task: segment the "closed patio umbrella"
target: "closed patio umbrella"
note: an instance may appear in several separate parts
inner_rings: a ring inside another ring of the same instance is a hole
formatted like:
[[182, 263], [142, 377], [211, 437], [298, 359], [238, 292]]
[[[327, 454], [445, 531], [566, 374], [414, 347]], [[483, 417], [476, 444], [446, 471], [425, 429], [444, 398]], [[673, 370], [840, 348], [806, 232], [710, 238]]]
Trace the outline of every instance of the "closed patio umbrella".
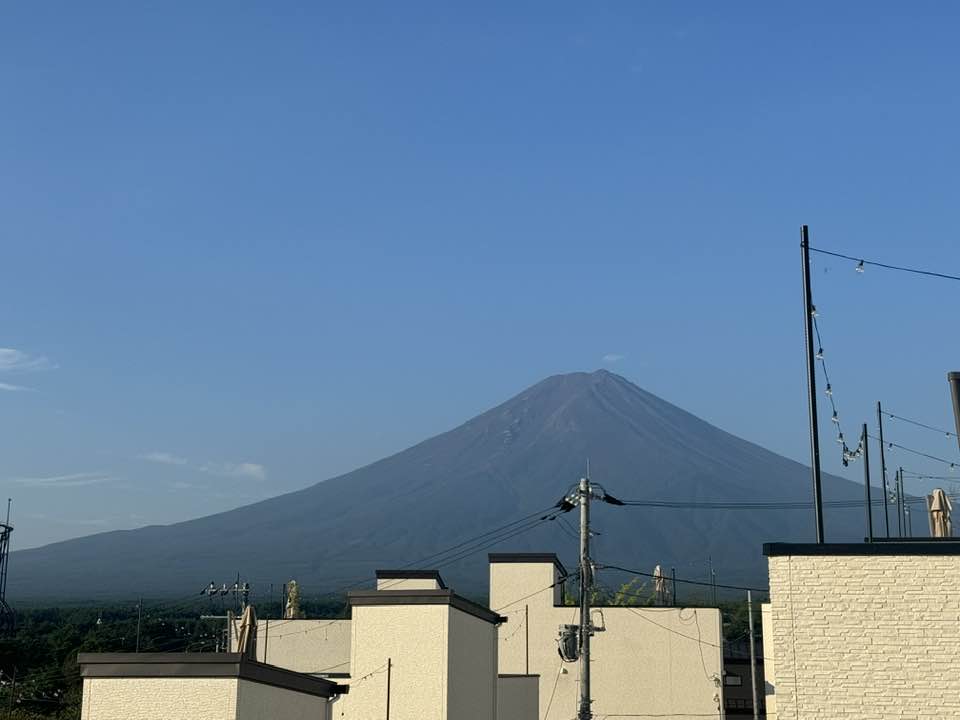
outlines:
[[237, 651], [249, 659], [256, 660], [255, 649], [257, 622], [255, 611], [252, 605], [247, 605], [241, 617]]
[[931, 533], [933, 537], [952, 537], [952, 521], [951, 517], [952, 507], [950, 500], [942, 489], [936, 488], [928, 498], [928, 504], [930, 515], [930, 521]]

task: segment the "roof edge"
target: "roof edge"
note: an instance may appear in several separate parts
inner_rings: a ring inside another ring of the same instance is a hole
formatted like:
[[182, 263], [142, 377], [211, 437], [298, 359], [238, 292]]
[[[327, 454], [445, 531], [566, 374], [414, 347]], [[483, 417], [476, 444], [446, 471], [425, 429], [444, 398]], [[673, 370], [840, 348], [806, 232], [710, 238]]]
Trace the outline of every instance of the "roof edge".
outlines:
[[362, 606], [420, 605], [447, 605], [485, 621], [497, 625], [507, 622], [507, 618], [484, 606], [458, 595], [449, 589], [427, 590], [370, 590], [350, 591], [347, 596], [347, 603], [349, 607]]
[[491, 553], [487, 555], [489, 564], [500, 563], [521, 563], [540, 564], [551, 563], [557, 567], [563, 575], [568, 575], [567, 571], [555, 553]]
[[938, 555], [943, 556], [960, 555], [960, 540], [955, 538], [953, 542], [916, 540], [907, 542], [887, 541], [872, 543], [782, 543], [776, 542], [763, 544], [763, 554], [768, 557], [793, 556], [922, 556]]
[[236, 678], [324, 698], [347, 693], [350, 688], [325, 679], [250, 660], [239, 653], [79, 653], [77, 659], [83, 678], [178, 678], [187, 677]]

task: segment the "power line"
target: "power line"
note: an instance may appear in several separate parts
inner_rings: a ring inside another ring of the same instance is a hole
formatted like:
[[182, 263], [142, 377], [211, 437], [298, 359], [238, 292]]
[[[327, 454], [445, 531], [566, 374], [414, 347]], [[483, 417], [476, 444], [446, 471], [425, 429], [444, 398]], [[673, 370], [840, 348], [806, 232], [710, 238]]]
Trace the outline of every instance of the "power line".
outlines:
[[[955, 460], [953, 461], [944, 459], [925, 452], [916, 450], [888, 440], [884, 439], [884, 442], [888, 449], [898, 448], [898, 449], [942, 463], [949, 466], [953, 470], [960, 461]], [[870, 435], [869, 438], [880, 440], [877, 436]]]
[[956, 433], [925, 424], [908, 418], [885, 411], [882, 413], [892, 419], [900, 420], [919, 427], [942, 434], [949, 438], [951, 437], [955, 438], [957, 437]]
[[[668, 509], [697, 510], [747, 511], [768, 510], [803, 510], [812, 508], [815, 504], [810, 501], [730, 502], [722, 501], [713, 502], [681, 501], [632, 500], [623, 501], [626, 506]], [[860, 500], [850, 500], [848, 501], [824, 501], [823, 506], [841, 509], [863, 507], [865, 503]], [[882, 506], [884, 501], [880, 499], [872, 499], [871, 505]], [[956, 479], [960, 480], [960, 475]]]
[[[718, 584], [699, 581], [683, 580], [678, 578], [675, 582], [694, 585], [736, 590], [750, 591], [768, 594], [770, 590], [752, 587]], [[649, 573], [612, 565], [601, 565], [600, 568], [605, 569], [617, 570], [625, 573], [652, 578], [656, 576]]]
[[849, 260], [858, 263], [856, 269], [861, 273], [864, 266], [873, 266], [898, 271], [956, 281], [960, 281], [960, 276], [958, 276], [926, 270], [894, 265], [865, 259], [823, 249], [815, 248], [810, 245], [809, 250], [820, 254]]

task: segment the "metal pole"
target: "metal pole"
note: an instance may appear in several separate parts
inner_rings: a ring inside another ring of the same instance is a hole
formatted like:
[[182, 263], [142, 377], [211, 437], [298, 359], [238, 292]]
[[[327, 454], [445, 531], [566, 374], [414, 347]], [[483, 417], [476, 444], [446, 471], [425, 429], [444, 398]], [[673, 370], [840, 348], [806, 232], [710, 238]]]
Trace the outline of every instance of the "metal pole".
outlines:
[[589, 478], [582, 478], [579, 483], [580, 519], [580, 624], [579, 632], [580, 648], [580, 699], [577, 720], [592, 720], [590, 686], [590, 633], [591, 629], [590, 608], [590, 591], [592, 584], [592, 569], [589, 554], [589, 546], [590, 532], [589, 528], [591, 491]]
[[529, 607], [528, 603], [525, 607], [524, 627], [525, 625], [525, 674], [530, 675], [529, 662]]
[[871, 496], [869, 458], [868, 441], [867, 425], [865, 422], [862, 427], [862, 440], [865, 492], [867, 531], [867, 541], [873, 543], [872, 503]]
[[716, 575], [715, 570], [711, 569], [711, 577], [713, 600], [713, 605], [717, 607], [717, 598]]
[[902, 467], [898, 469], [896, 477], [897, 502], [898, 518], [898, 528], [900, 538], [904, 537], [905, 527], [903, 510]]
[[879, 434], [879, 443], [883, 490], [884, 506], [885, 532], [886, 537], [890, 538], [889, 507], [889, 492], [887, 480], [887, 470], [885, 462], [885, 452], [883, 436], [883, 425], [881, 404], [878, 400], [877, 405], [877, 415]]
[[814, 305], [812, 301], [809, 250], [808, 225], [802, 225], [801, 230], [801, 247], [802, 251], [806, 348], [810, 437], [816, 535], [816, 542], [821, 545], [824, 541], [823, 512], [821, 490], [821, 472], [816, 391], [816, 376], [813, 319]]
[[137, 619], [136, 642], [136, 647], [135, 652], [139, 653], [140, 643], [141, 626], [142, 610], [142, 596], [139, 597], [138, 604], [138, 615]]
[[909, 506], [905, 506], [905, 511], [907, 532], [907, 536], [912, 538], [912, 518]]
[[387, 694], [386, 699], [386, 720], [389, 720], [390, 716], [391, 687], [392, 671], [392, 659], [388, 657], [386, 689]]
[[672, 605], [676, 606], [677, 599], [676, 588], [677, 590], [676, 579], [676, 571], [675, 567], [671, 567], [672, 587]]
[[751, 669], [751, 683], [753, 710], [753, 716], [754, 720], [759, 720], [759, 713], [757, 687], [755, 645], [754, 620], [753, 613], [751, 591], [747, 590], [747, 596], [748, 614], [750, 659]]

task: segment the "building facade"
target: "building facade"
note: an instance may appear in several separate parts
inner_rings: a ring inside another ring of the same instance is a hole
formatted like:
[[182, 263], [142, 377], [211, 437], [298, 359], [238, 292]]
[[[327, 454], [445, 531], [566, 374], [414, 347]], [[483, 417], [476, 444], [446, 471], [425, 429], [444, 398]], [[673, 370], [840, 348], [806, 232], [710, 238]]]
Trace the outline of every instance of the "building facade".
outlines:
[[918, 542], [847, 544], [765, 544], [769, 567], [770, 603], [763, 608], [768, 717], [783, 720], [847, 719], [960, 718], [960, 542], [927, 540]]

